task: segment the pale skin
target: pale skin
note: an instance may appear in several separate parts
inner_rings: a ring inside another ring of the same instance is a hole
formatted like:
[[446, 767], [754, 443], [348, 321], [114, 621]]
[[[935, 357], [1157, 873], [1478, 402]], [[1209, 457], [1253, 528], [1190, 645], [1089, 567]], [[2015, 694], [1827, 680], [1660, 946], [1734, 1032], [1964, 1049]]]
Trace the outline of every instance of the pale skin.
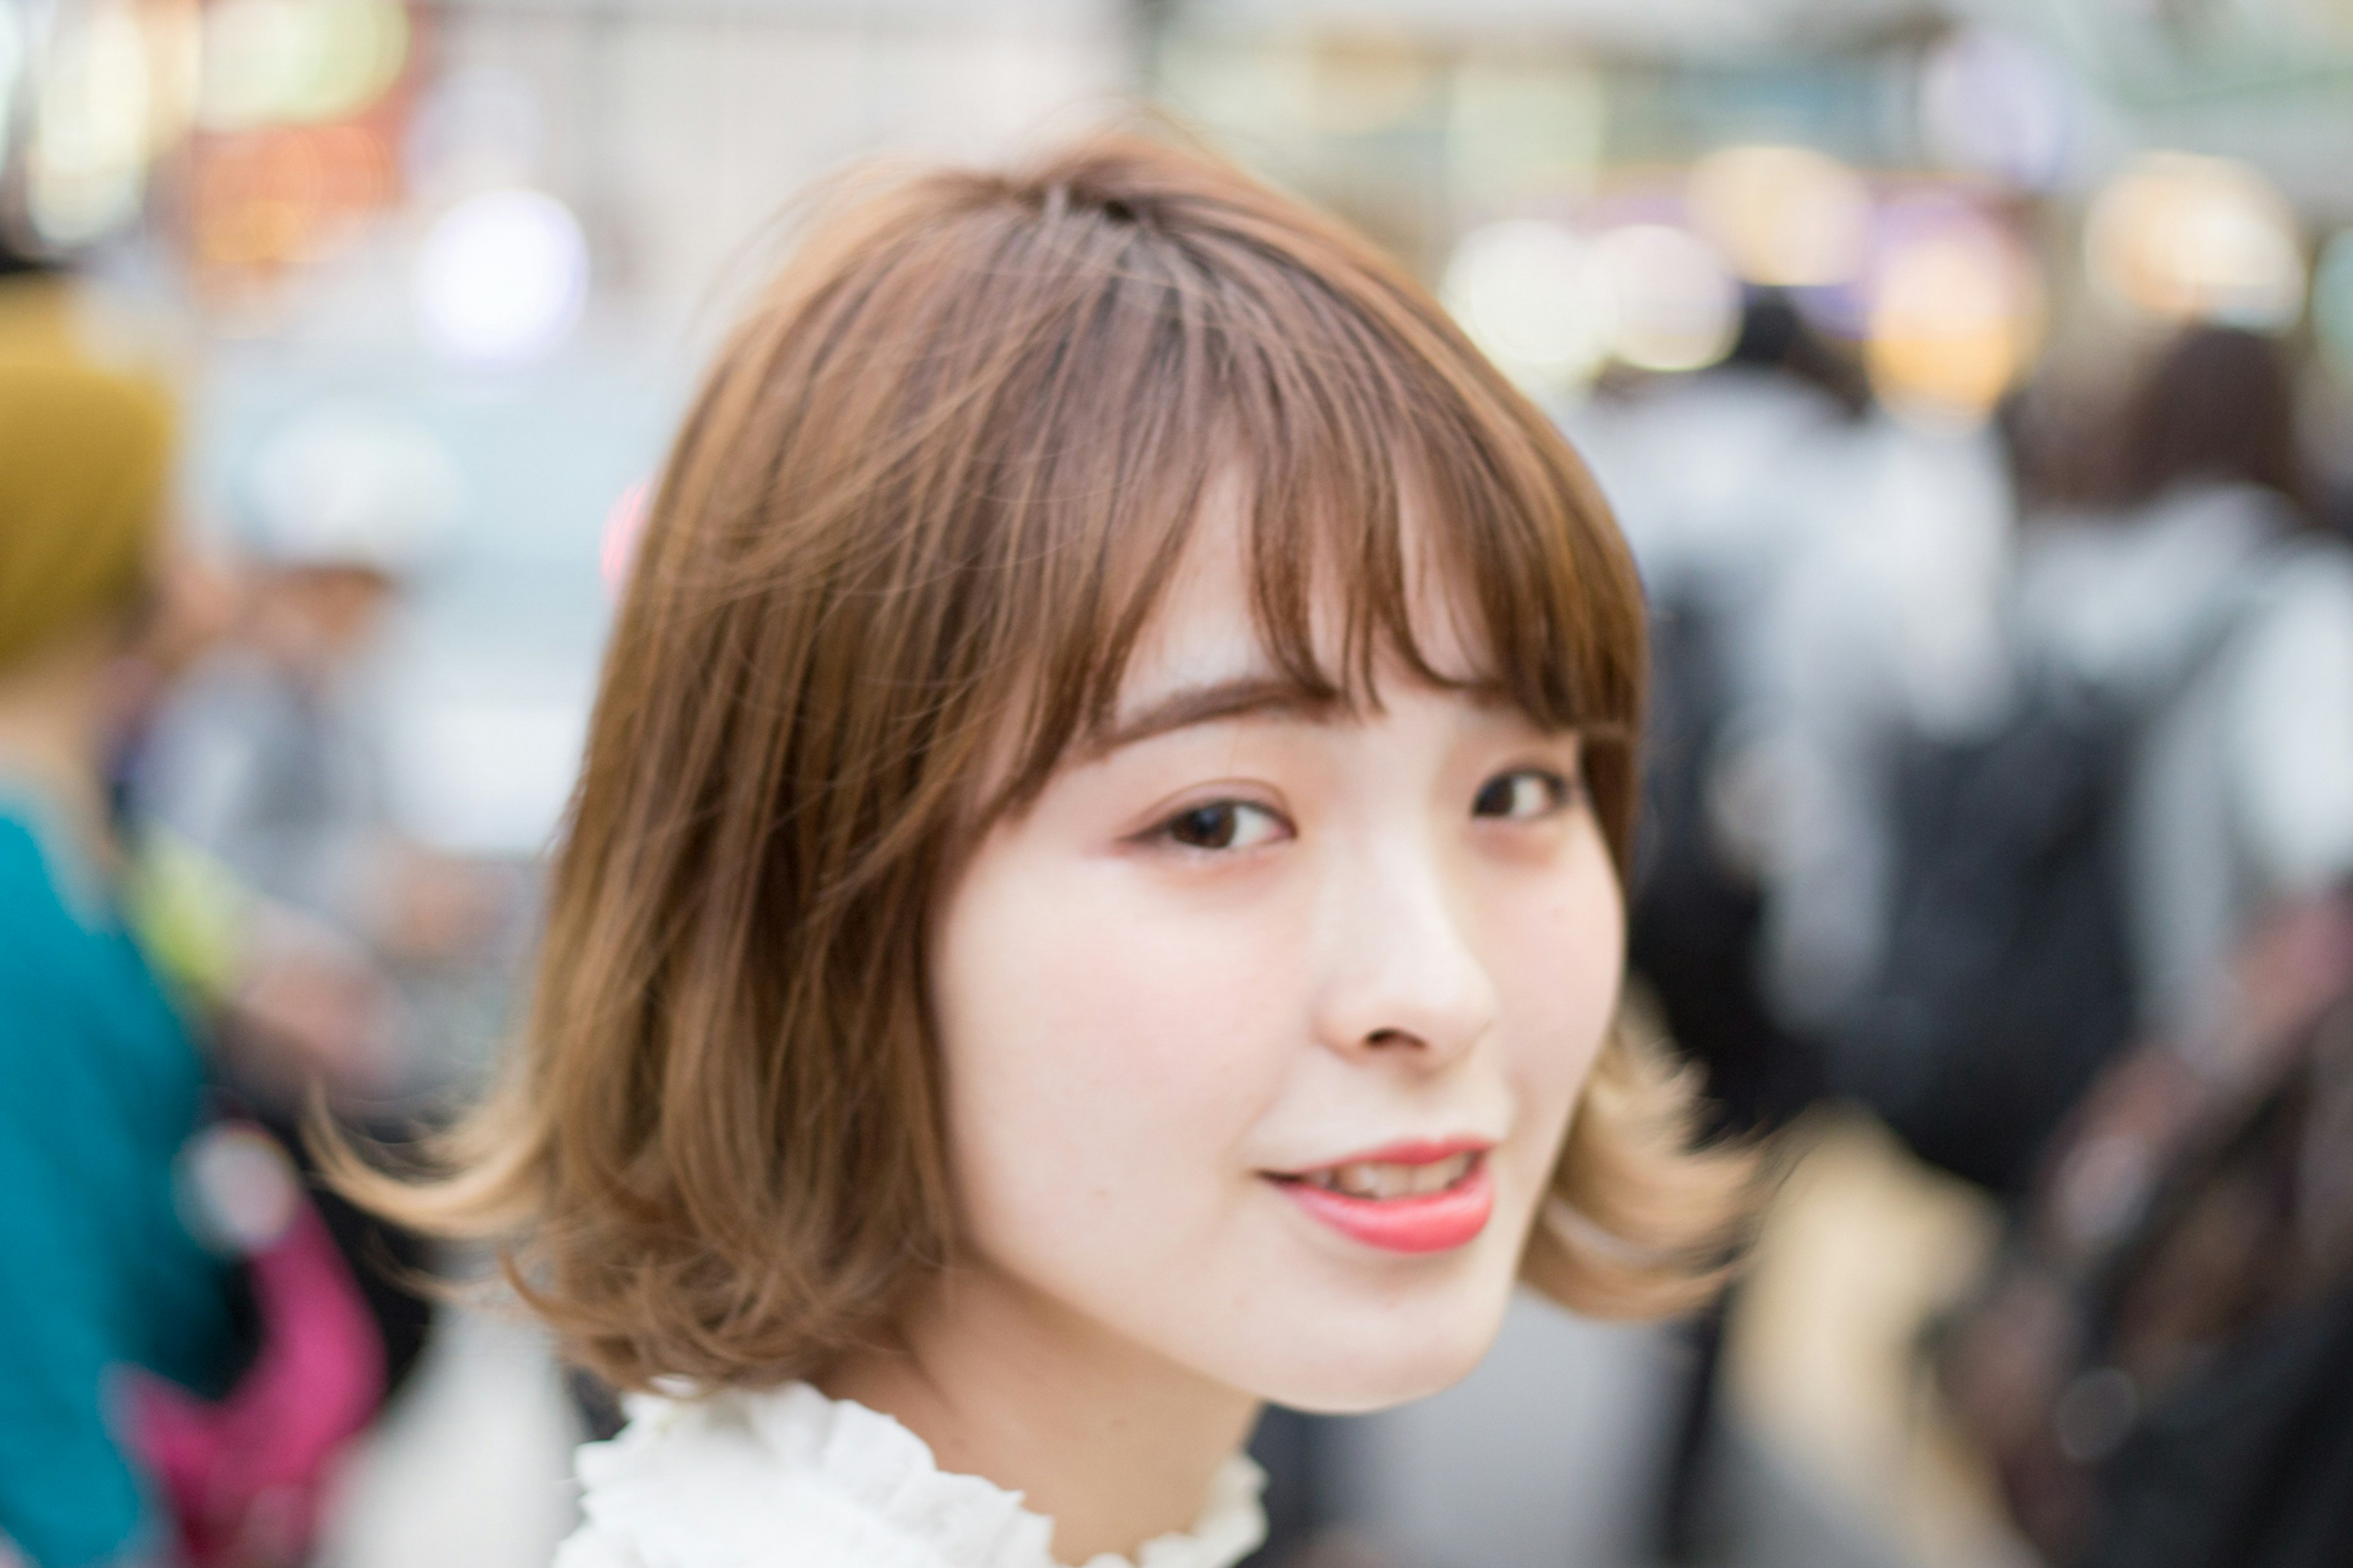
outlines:
[[[1071, 757], [1031, 807], [994, 826], [946, 893], [933, 935], [932, 999], [942, 1048], [961, 1258], [897, 1324], [892, 1346], [850, 1356], [819, 1380], [828, 1393], [892, 1414], [930, 1444], [941, 1466], [1017, 1489], [1054, 1521], [1056, 1555], [1073, 1563], [1190, 1526], [1219, 1464], [1242, 1446], [1262, 1401], [1329, 1411], [1374, 1409], [1442, 1388], [1470, 1371], [1496, 1333], [1576, 1101], [1615, 1010], [1624, 940], [1621, 891], [1578, 778], [1578, 742], [1484, 699], [1388, 669], [1366, 712], [1306, 711], [1283, 699], [1253, 630], [1231, 507], [1206, 514], [1192, 553], [1124, 678], [1111, 745]], [[1293, 1199], [1287, 1178], [1404, 1139], [1476, 1138], [1495, 1192], [1492, 1217], [1471, 1241], [1407, 1256], [1340, 1234]], [[1442, 676], [1472, 682], [1480, 663], [1434, 589], [1416, 601], [1416, 640]]]

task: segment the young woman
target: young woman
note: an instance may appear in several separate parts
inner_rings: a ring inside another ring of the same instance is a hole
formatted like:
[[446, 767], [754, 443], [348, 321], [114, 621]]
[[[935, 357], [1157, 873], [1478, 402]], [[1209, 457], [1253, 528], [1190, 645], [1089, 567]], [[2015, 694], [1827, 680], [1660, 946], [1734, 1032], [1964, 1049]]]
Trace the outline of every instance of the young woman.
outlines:
[[639, 1396], [621, 1438], [582, 1453], [586, 1519], [566, 1568], [759, 1563], [1226, 1568], [1259, 1539], [1255, 1473], [1239, 1454], [1261, 1402], [1362, 1411], [1442, 1388], [1480, 1359], [1520, 1278], [1581, 1310], [1643, 1313], [1693, 1302], [1713, 1280], [1748, 1177], [1744, 1159], [1690, 1150], [1688, 1080], [1614, 1031], [1643, 648], [1639, 588], [1602, 501], [1561, 439], [1398, 270], [1340, 228], [1197, 154], [1104, 139], [1014, 175], [934, 172], [861, 192], [826, 213], [718, 358], [672, 452], [609, 654], [517, 1070], [427, 1182], [370, 1189], [406, 1218], [506, 1237], [514, 1283], [586, 1364]]

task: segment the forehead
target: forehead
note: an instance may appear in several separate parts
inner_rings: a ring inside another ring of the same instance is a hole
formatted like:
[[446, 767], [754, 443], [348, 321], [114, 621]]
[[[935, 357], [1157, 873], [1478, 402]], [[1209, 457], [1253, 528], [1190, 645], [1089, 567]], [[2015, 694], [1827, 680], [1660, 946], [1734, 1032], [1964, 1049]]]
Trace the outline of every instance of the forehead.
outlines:
[[[1335, 542], [1314, 561], [1303, 605], [1305, 648], [1335, 691], [1284, 669], [1271, 637], [1247, 481], [1230, 468], [1211, 479], [1176, 568], [1146, 617], [1119, 683], [1113, 710], [1123, 717], [1155, 695], [1173, 689], [1248, 678], [1291, 679], [1302, 698], [1349, 706], [1377, 694], [1346, 689], [1351, 638], [1365, 635], [1366, 618], [1378, 613], [1362, 582], [1362, 563], [1345, 560], [1346, 541]], [[1384, 673], [1435, 676], [1446, 687], [1492, 689], [1491, 657], [1475, 627], [1467, 586], [1453, 580], [1433, 546], [1431, 510], [1414, 486], [1401, 482], [1398, 488], [1397, 547], [1404, 579], [1401, 626], [1387, 628], [1398, 647], [1383, 650]], [[1303, 542], [1278, 524], [1280, 548]]]

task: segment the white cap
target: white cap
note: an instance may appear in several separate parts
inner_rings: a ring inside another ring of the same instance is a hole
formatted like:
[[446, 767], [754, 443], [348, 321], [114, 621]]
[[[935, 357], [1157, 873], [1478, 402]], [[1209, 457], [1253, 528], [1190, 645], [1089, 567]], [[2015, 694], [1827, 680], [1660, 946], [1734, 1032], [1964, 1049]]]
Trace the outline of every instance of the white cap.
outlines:
[[463, 479], [441, 441], [410, 418], [355, 405], [329, 405], [292, 416], [265, 439], [254, 456], [249, 477], [246, 545], [261, 560], [286, 566], [353, 566], [403, 576], [421, 563], [456, 519], [465, 500]]

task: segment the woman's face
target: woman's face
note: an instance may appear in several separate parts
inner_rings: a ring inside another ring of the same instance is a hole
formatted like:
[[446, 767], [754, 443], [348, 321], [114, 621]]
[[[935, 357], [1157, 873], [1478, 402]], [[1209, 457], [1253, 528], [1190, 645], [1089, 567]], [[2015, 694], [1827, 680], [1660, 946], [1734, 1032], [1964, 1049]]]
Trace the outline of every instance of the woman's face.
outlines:
[[[1615, 1007], [1624, 941], [1620, 887], [1580, 784], [1576, 738], [1542, 732], [1515, 711], [1391, 674], [1378, 685], [1379, 710], [1356, 717], [1286, 707], [1253, 630], [1233, 527], [1212, 518], [1126, 674], [1109, 749], [1070, 760], [1029, 810], [993, 827], [950, 890], [934, 935], [933, 981], [967, 1290], [989, 1290], [1057, 1344], [1080, 1334], [1258, 1398], [1329, 1412], [1377, 1407], [1445, 1387], [1473, 1366], [1495, 1334], [1573, 1108]], [[1433, 603], [1416, 631], [1436, 668], [1468, 678], [1476, 664]]]

